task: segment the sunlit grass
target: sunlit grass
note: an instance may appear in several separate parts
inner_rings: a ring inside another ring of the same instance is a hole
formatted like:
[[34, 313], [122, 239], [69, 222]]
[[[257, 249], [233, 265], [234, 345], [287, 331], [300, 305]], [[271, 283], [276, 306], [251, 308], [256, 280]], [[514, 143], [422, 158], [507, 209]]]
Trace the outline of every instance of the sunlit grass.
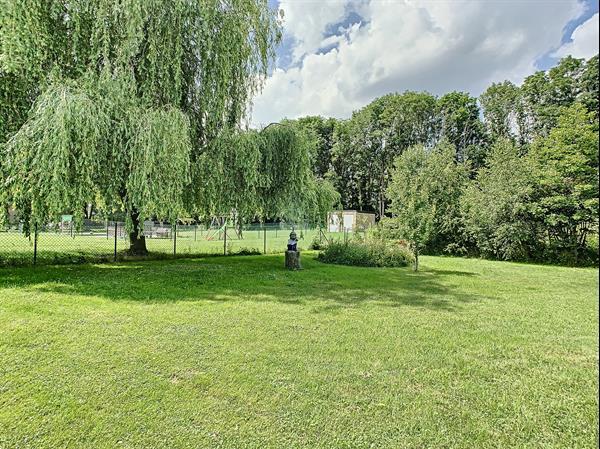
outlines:
[[303, 253], [304, 271], [284, 271], [282, 256], [214, 258], [116, 264], [0, 269], [0, 447], [257, 448], [503, 448], [507, 447], [596, 448], [598, 433], [598, 271], [448, 258], [423, 257], [421, 273], [413, 273], [409, 268], [385, 269], [324, 265]]

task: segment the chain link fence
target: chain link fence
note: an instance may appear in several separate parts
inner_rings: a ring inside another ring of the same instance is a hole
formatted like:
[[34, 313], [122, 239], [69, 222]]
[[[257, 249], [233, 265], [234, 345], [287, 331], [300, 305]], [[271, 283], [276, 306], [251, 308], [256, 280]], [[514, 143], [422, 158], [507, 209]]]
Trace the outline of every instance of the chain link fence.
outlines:
[[[261, 254], [285, 252], [290, 231], [295, 230], [299, 238], [299, 250], [309, 249], [314, 243], [321, 245], [332, 239], [349, 239], [350, 232], [328, 232], [325, 228], [321, 228], [283, 223], [250, 224], [239, 226], [196, 224], [169, 224], [150, 222], [145, 222], [143, 234], [149, 254], [148, 258], [187, 257], [207, 255]], [[100, 221], [86, 220], [81, 227], [77, 227], [72, 221], [49, 224], [38, 229], [27, 238], [23, 232], [22, 224], [14, 224], [0, 229], [0, 266], [51, 264], [118, 261], [128, 259], [129, 235], [124, 222], [108, 220]]]

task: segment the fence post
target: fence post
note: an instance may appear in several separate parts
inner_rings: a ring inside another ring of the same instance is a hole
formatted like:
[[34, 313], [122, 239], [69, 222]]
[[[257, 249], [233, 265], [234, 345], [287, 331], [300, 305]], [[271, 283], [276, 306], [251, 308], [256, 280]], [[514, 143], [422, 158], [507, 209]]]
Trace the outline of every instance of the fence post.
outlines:
[[263, 245], [264, 247], [263, 252], [266, 256], [267, 250], [267, 238], [266, 227], [264, 223], [263, 226]]
[[114, 253], [113, 258], [116, 263], [117, 260], [117, 241], [118, 227], [118, 223], [115, 219], [114, 224]]
[[226, 255], [227, 236], [227, 226], [225, 223], [224, 228], [224, 237], [223, 241], [224, 241], [223, 251], [223, 255]]
[[37, 249], [38, 235], [37, 222], [34, 226], [34, 246], [33, 261], [33, 265], [36, 265], [37, 259]]
[[197, 239], [197, 231], [198, 225], [196, 224], [194, 228], [194, 241], [198, 240]]
[[173, 254], [175, 257], [176, 253], [177, 233], [177, 225], [176, 220], [173, 226]]
[[107, 218], [106, 220], [106, 237], [108, 241], [109, 238], [109, 222]]

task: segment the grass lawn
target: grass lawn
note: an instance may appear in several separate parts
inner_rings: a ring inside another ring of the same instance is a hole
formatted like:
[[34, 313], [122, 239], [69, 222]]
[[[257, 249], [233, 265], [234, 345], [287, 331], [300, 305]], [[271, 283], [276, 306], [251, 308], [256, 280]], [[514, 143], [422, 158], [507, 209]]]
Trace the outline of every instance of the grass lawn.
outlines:
[[[245, 230], [242, 239], [236, 237], [233, 231], [228, 232], [229, 239], [225, 242], [216, 231], [207, 232], [206, 230], [194, 231], [192, 226], [180, 226], [175, 246], [172, 238], [146, 238], [147, 248], [151, 253], [172, 255], [175, 249], [178, 255], [203, 255], [233, 253], [242, 249], [254, 249], [264, 253], [265, 247], [267, 253], [279, 253], [285, 251], [290, 229], [268, 229], [264, 234], [262, 230]], [[112, 261], [115, 247], [114, 234], [108, 235], [103, 230], [97, 231], [93, 233], [88, 232], [79, 234], [48, 232], [41, 232], [38, 237], [37, 252], [37, 263], [59, 263], [81, 258], [95, 262], [101, 259]], [[19, 231], [14, 230], [10, 232], [0, 232], [0, 267], [7, 265], [33, 265], [33, 240], [26, 237]], [[301, 249], [307, 249], [315, 238], [319, 238], [319, 231], [315, 229], [304, 230], [299, 228], [298, 232], [301, 237], [299, 244]], [[124, 234], [116, 240], [119, 257], [129, 248], [129, 239]], [[343, 233], [326, 232], [327, 238], [343, 240]]]
[[285, 272], [282, 255], [174, 260], [139, 263], [0, 269], [0, 448], [508, 448], [592, 448], [598, 445], [598, 270], [551, 267], [463, 259], [423, 257], [421, 272], [414, 274], [408, 269], [381, 269], [323, 265], [306, 252], [303, 272]]

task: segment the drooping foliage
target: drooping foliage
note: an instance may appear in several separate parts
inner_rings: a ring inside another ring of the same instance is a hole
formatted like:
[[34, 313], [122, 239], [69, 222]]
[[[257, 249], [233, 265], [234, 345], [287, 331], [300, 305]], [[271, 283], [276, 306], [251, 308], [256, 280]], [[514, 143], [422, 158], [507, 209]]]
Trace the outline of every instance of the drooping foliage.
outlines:
[[99, 195], [104, 204], [121, 207], [143, 219], [149, 217], [172, 218], [185, 208], [190, 212], [207, 203], [208, 199], [187, 194], [185, 187], [204, 181], [194, 177], [203, 173], [196, 166], [208, 150], [220, 148], [215, 142], [224, 128], [236, 129], [245, 117], [249, 101], [261, 86], [280, 34], [276, 13], [262, 0], [219, 1], [101, 0], [2, 0], [0, 11], [0, 72], [3, 77], [25, 77], [35, 81], [39, 87], [26, 98], [32, 101], [37, 96], [28, 120], [4, 146], [2, 171], [8, 185], [8, 202], [17, 203], [27, 221], [51, 221], [58, 212], [73, 212], [80, 221], [84, 206]]
[[244, 221], [254, 220], [279, 219], [294, 221], [307, 220], [314, 223], [322, 223], [333, 206], [339, 202], [339, 195], [328, 180], [315, 179], [311, 172], [311, 154], [315, 153], [315, 137], [292, 121], [270, 126], [261, 131], [251, 130], [241, 133], [226, 129], [199, 159], [196, 165], [198, 183], [196, 196], [203, 199], [199, 212], [202, 217], [235, 215], [237, 219]]

